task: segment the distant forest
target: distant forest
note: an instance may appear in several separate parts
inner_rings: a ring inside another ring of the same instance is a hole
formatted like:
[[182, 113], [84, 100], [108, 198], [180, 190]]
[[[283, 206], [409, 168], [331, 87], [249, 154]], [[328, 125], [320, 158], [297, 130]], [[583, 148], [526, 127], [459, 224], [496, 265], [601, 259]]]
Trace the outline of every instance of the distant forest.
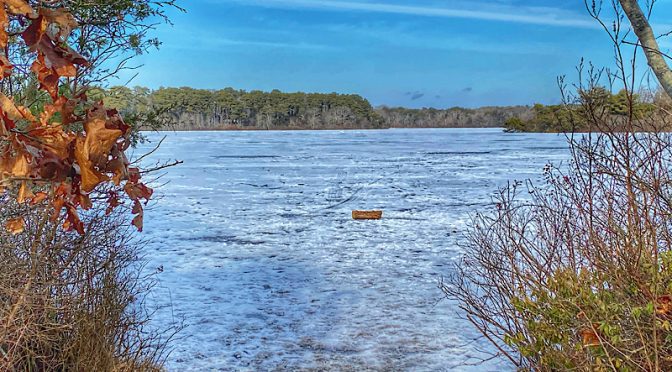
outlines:
[[414, 109], [381, 107], [375, 108], [364, 98], [355, 94], [285, 93], [275, 90], [271, 92], [237, 90], [230, 88], [219, 90], [204, 90], [188, 88], [163, 88], [152, 90], [142, 87], [129, 88], [116, 86], [104, 91], [106, 104], [117, 109], [127, 118], [142, 127], [159, 118], [174, 130], [247, 130], [302, 129], [357, 129], [502, 127], [513, 118], [530, 121], [535, 114], [531, 106], [487, 107], [475, 109], [456, 108], [444, 109]]
[[[624, 90], [614, 93], [603, 87], [595, 87], [589, 90], [580, 91], [573, 104], [553, 105], [547, 105], [535, 104], [525, 116], [514, 116], [506, 120], [504, 127], [507, 132], [580, 132], [612, 130], [626, 130], [628, 121], [633, 120], [640, 126], [636, 130], [645, 131], [654, 129], [641, 126], [643, 119], [655, 115], [669, 115], [672, 108], [672, 102], [663, 92], [642, 92], [642, 94], [629, 94]], [[586, 112], [590, 112], [594, 116], [609, 117], [613, 127], [607, 128], [600, 128], [590, 127], [586, 119]], [[659, 130], [663, 129], [668, 130], [672, 128], [656, 128]]]

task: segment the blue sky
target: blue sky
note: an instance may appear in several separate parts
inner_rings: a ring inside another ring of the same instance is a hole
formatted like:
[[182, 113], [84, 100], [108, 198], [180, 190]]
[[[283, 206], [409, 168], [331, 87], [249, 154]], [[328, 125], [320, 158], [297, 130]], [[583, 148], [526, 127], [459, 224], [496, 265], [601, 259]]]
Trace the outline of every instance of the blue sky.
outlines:
[[[600, 66], [612, 64], [612, 51], [606, 35], [586, 13], [582, 0], [198, 0], [184, 0], [179, 4], [187, 9], [187, 13], [169, 12], [174, 26], [160, 26], [155, 33], [163, 42], [162, 48], [139, 58], [143, 66], [131, 84], [157, 88], [161, 86], [187, 86], [210, 89], [225, 88], [318, 92], [358, 93], [367, 98], [375, 105], [418, 107], [443, 107], [552, 103], [560, 100], [555, 77], [565, 74], [572, 79], [576, 76], [575, 67], [582, 56]], [[671, 14], [672, 0], [660, 0], [657, 17], [662, 19]]]

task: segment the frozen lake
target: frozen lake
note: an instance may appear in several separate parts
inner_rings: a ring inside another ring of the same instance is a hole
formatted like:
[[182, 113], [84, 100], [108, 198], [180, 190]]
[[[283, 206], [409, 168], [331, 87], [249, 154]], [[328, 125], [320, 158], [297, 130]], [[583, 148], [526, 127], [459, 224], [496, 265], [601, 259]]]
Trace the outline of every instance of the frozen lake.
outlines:
[[[162, 307], [154, 319], [158, 326], [183, 317], [187, 325], [168, 362], [168, 370], [297, 370], [508, 370], [508, 366], [491, 362], [478, 366], [469, 366], [487, 345], [479, 340], [468, 324], [456, 316], [456, 305], [444, 300], [437, 283], [451, 272], [451, 266], [461, 252], [457, 244], [473, 212], [486, 209], [493, 191], [508, 181], [539, 177], [546, 162], [559, 162], [567, 153], [564, 137], [551, 134], [506, 134], [498, 129], [441, 130], [436, 129], [368, 131], [220, 132], [166, 133], [167, 138], [152, 160], [182, 159], [185, 164], [167, 170], [156, 193], [160, 199], [146, 214], [144, 236], [152, 241], [146, 252], [152, 267], [164, 266], [154, 300]], [[352, 221], [350, 214], [353, 209], [382, 209], [386, 213], [381, 221]], [[164, 135], [150, 134], [155, 140]]]

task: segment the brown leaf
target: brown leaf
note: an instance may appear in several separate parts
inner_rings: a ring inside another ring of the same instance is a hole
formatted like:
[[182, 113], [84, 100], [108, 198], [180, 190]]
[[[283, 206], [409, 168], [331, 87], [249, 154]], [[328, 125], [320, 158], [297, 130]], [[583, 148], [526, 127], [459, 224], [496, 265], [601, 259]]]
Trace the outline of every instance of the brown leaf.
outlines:
[[109, 197], [107, 201], [108, 205], [107, 209], [106, 210], [106, 215], [108, 215], [117, 207], [121, 204], [119, 200], [118, 196], [116, 192], [111, 191], [109, 194]]
[[105, 120], [99, 119], [94, 119], [85, 123], [84, 126], [86, 134], [86, 140], [84, 144], [86, 148], [81, 150], [85, 150], [92, 162], [98, 163], [101, 158], [106, 158], [111, 151], [112, 147], [123, 134], [121, 130], [115, 129], [107, 129]]
[[38, 54], [38, 57], [33, 63], [31, 67], [31, 71], [36, 75], [40, 84], [40, 88], [48, 92], [53, 99], [57, 98], [58, 92], [59, 76], [51, 69], [47, 68], [44, 60], [44, 56]]
[[142, 232], [144, 227], [144, 223], [143, 221], [144, 217], [142, 212], [141, 214], [137, 215], [132, 221], [132, 225], [136, 227], [140, 233], [141, 232]]
[[82, 183], [81, 187], [84, 192], [90, 192], [100, 183], [110, 179], [95, 168], [96, 164], [105, 161], [113, 146], [121, 134], [120, 130], [106, 128], [104, 119], [94, 119], [85, 123], [85, 138], [78, 137], [75, 146], [75, 157], [80, 168], [80, 174], [82, 178]]
[[0, 158], [0, 174], [2, 177], [13, 178], [23, 178], [28, 176], [30, 172], [30, 165], [26, 154], [22, 154], [12, 155], [10, 149], [5, 149], [2, 154]]
[[580, 335], [582, 339], [582, 343], [584, 347], [598, 346], [601, 344], [600, 341], [599, 337], [592, 328], [584, 328], [580, 333]]
[[672, 296], [667, 295], [663, 295], [663, 296], [658, 297], [656, 309], [656, 314], [666, 316], [672, 314]]
[[62, 159], [69, 157], [70, 147], [75, 138], [72, 134], [67, 134], [60, 125], [56, 125], [52, 126], [39, 126], [35, 128], [28, 128], [27, 131], [28, 135], [27, 140], [34, 138], [40, 139], [37, 141], [32, 141], [31, 144], [35, 147], [43, 151], [47, 151]]
[[0, 79], [10, 76], [13, 69], [13, 66], [4, 54], [0, 54]]
[[4, 95], [5, 94], [0, 93], [0, 108], [8, 118], [14, 121], [22, 119], [33, 121], [35, 120], [35, 118], [30, 111], [30, 110], [24, 107], [15, 105], [14, 101]]
[[6, 31], [9, 25], [9, 18], [5, 8], [0, 6], [0, 50], [4, 51], [6, 46], [7, 46], [9, 37]]
[[6, 225], [6, 229], [11, 233], [15, 235], [22, 233], [25, 229], [25, 222], [23, 218], [14, 218], [16, 219], [11, 219], [7, 221]]
[[142, 183], [134, 184], [131, 182], [127, 182], [125, 186], [124, 185], [124, 190], [127, 194], [131, 200], [137, 200], [142, 199], [149, 200], [153, 194], [153, 190]]
[[41, 8], [40, 12], [46, 19], [49, 23], [57, 25], [59, 29], [57, 36], [61, 41], [65, 41], [70, 34], [72, 30], [78, 27], [78, 24], [76, 20], [73, 15], [69, 13], [62, 8], [57, 9]]
[[88, 148], [86, 144], [86, 140], [82, 137], [78, 137], [75, 146], [75, 158], [80, 169], [81, 182], [81, 186], [82, 191], [88, 193], [92, 191], [101, 183], [109, 179], [109, 178], [104, 175], [94, 168], [94, 165], [89, 157]]
[[142, 204], [138, 201], [136, 200], [134, 203], [132, 210], [133, 215], [134, 214], [138, 214], [143, 213], [143, 211]]
[[48, 194], [44, 192], [37, 192], [39, 193], [35, 193], [35, 195], [30, 202], [31, 205], [35, 205], [39, 204], [48, 198]]
[[65, 205], [65, 202], [61, 196], [54, 199], [52, 203], [53, 211], [53, 212], [50, 219], [53, 223], [59, 219], [61, 212]]
[[[44, 34], [37, 46], [37, 50], [44, 55], [45, 66], [55, 72], [60, 77], [73, 77], [77, 75], [77, 70], [73, 61], [69, 59], [70, 50], [59, 47], [53, 44], [53, 42]], [[72, 59], [77, 58], [72, 55]]]
[[60, 182], [65, 181], [67, 177], [71, 175], [72, 166], [69, 163], [69, 158], [63, 158], [59, 157], [53, 153], [44, 151], [43, 156], [38, 160], [37, 167], [40, 178], [54, 182]]
[[119, 186], [122, 180], [128, 179], [127, 164], [121, 159], [117, 158], [112, 160], [108, 162], [106, 169], [107, 172], [115, 174], [112, 178], [115, 185]]
[[29, 48], [34, 51], [36, 50], [37, 46], [45, 32], [48, 25], [43, 16], [41, 16], [36, 19], [31, 22], [31, 23], [22, 34], [22, 37]]
[[80, 219], [78, 215], [77, 210], [74, 206], [70, 205], [66, 205], [66, 219], [62, 227], [67, 231], [71, 231], [75, 230], [81, 235], [85, 234], [83, 222]]
[[[31, 25], [21, 34], [24, 40], [31, 50], [38, 52], [38, 58], [33, 65], [31, 69], [38, 75], [41, 83], [45, 83], [40, 77], [49, 78], [52, 85], [54, 78], [57, 82], [60, 77], [76, 77], [77, 69], [74, 65], [86, 65], [87, 61], [79, 54], [63, 43], [59, 40], [54, 40], [46, 33], [50, 22], [43, 14], [31, 23]], [[56, 98], [57, 95], [51, 92], [52, 98]]]
[[141, 203], [137, 200], [136, 200], [132, 209], [132, 213], [137, 215], [136, 216], [132, 221], [132, 225], [136, 226], [139, 232], [143, 232], [144, 222], [143, 224], [144, 218], [144, 211]]
[[23, 181], [20, 186], [18, 193], [17, 200], [18, 203], [23, 203], [27, 200], [34, 198], [35, 196], [27, 182]]
[[7, 7], [10, 13], [17, 15], [21, 15], [28, 16], [34, 14], [34, 11], [26, 1], [22, 0], [3, 0]]

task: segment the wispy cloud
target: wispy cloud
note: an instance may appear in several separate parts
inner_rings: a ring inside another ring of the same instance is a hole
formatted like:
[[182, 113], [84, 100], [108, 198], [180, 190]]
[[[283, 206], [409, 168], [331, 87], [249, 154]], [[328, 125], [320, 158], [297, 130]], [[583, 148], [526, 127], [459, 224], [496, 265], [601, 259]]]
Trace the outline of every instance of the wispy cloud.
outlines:
[[200, 51], [209, 50], [217, 50], [225, 48], [238, 47], [248, 48], [252, 47], [278, 49], [297, 49], [323, 51], [333, 49], [328, 45], [307, 43], [302, 41], [293, 42], [285, 41], [263, 40], [257, 40], [246, 38], [229, 38], [214, 34], [201, 32], [182, 32], [178, 34], [173, 33], [170, 37], [164, 37], [164, 47], [175, 49]]
[[437, 34], [428, 32], [423, 29], [415, 29], [412, 25], [400, 23], [394, 24], [368, 22], [364, 24], [348, 24], [344, 23], [332, 24], [320, 24], [319, 29], [314, 29], [314, 33], [327, 31], [335, 35], [348, 35], [351, 39], [360, 41], [370, 41], [378, 45], [400, 46], [418, 49], [441, 51], [453, 51], [472, 52], [505, 55], [556, 55], [558, 51], [558, 45], [551, 42], [546, 42], [535, 40], [501, 40], [493, 41], [477, 33], [465, 33], [457, 34], [441, 32]]
[[[542, 7], [523, 7], [503, 6], [486, 9], [476, 4], [481, 9], [471, 8], [457, 8], [394, 4], [379, 2], [366, 2], [327, 0], [237, 0], [248, 5], [255, 5], [276, 8], [296, 8], [339, 11], [356, 11], [434, 17], [471, 19], [480, 20], [542, 25], [564, 27], [589, 28], [596, 28], [596, 24], [591, 20], [581, 16], [554, 8]], [[221, 2], [221, 0], [210, 0], [214, 2]]]

